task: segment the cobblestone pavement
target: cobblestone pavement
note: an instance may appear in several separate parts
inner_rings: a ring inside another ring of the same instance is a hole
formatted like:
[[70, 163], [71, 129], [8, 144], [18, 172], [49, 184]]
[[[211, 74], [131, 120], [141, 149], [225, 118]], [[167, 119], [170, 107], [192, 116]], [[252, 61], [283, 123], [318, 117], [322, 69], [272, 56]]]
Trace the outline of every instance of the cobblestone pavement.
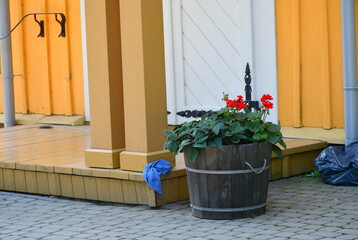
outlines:
[[358, 187], [338, 187], [325, 184], [321, 179], [300, 176], [292, 178], [270, 182], [268, 201], [267, 214], [255, 218], [236, 220], [206, 220], [192, 217], [188, 201], [165, 205], [158, 209], [151, 209], [146, 206], [136, 206], [75, 200], [61, 198], [5, 192], [0, 192], [0, 239], [19, 239], [23, 240], [36, 239], [104, 239], [108, 240], [117, 239], [138, 239], [142, 240], [169, 239], [218, 239], [222, 240], [231, 239], [358, 239]]

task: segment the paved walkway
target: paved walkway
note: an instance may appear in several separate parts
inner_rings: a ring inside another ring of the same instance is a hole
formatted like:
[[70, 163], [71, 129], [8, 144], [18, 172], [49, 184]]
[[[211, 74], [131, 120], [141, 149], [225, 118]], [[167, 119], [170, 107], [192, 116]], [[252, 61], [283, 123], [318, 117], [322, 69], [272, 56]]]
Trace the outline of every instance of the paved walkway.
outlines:
[[150, 209], [145, 206], [135, 206], [84, 201], [6, 192], [0, 192], [0, 239], [19, 239], [23, 240], [36, 239], [103, 239], [107, 240], [118, 239], [144, 239], [148, 240], [163, 239], [218, 239], [222, 240], [233, 239], [358, 239], [358, 187], [338, 187], [325, 184], [319, 179], [302, 176], [270, 182], [268, 201], [267, 214], [255, 218], [236, 220], [205, 220], [192, 217], [188, 201], [163, 206], [158, 209]]

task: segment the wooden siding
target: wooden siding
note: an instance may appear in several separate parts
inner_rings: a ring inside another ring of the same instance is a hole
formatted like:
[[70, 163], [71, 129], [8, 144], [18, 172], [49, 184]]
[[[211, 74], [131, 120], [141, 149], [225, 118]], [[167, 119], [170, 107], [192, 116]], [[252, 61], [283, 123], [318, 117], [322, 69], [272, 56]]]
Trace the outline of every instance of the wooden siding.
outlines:
[[279, 102], [279, 118], [281, 125], [286, 126], [303, 127], [322, 127], [327, 129], [344, 127], [343, 96], [342, 47], [341, 34], [341, 13], [340, 0], [276, 0], [278, 68]]
[[[18, 113], [39, 113], [49, 115], [53, 114], [70, 115], [76, 114], [80, 115], [84, 115], [84, 98], [82, 64], [81, 27], [80, 16], [80, 0], [10, 0], [11, 24], [12, 27], [25, 15], [29, 13], [60, 12], [64, 13], [67, 17], [66, 26], [66, 38], [58, 38], [61, 29], [59, 24], [55, 20], [53, 15], [45, 16], [43, 15], [37, 16], [37, 20], [45, 20], [45, 38], [38, 38], [39, 30], [38, 24], [34, 21], [32, 16], [28, 17], [12, 34], [13, 59], [13, 67], [15, 91], [15, 111]], [[3, 112], [2, 94], [0, 91], [0, 112]]]

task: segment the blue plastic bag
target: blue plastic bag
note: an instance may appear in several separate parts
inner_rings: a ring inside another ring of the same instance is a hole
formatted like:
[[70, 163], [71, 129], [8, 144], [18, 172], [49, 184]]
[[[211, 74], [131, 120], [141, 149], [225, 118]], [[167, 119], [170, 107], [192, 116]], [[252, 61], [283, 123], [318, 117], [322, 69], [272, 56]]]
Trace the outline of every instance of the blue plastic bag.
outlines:
[[329, 184], [347, 186], [358, 186], [358, 143], [352, 143], [346, 147], [342, 146], [331, 146], [322, 151], [322, 152], [315, 160], [315, 164], [316, 168], [320, 173], [324, 181]]

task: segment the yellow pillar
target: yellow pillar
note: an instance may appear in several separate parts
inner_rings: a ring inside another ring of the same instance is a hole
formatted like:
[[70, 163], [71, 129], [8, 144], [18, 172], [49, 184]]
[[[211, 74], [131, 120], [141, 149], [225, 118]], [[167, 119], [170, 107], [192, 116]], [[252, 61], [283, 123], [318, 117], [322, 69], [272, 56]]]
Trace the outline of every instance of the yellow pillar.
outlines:
[[85, 6], [86, 16], [88, 63], [89, 90], [91, 121], [91, 148], [85, 151], [86, 166], [92, 167], [109, 168], [120, 168], [119, 153], [124, 150], [125, 143], [124, 132], [123, 99], [123, 89], [121, 61], [121, 46], [119, 6], [118, 0], [107, 0], [103, 1], [93, 0], [86, 0]]
[[124, 94], [125, 130], [126, 134], [125, 141], [126, 150], [120, 154], [121, 169], [126, 170], [139, 171], [143, 171], [144, 166], [148, 163], [160, 159], [171, 161], [173, 166], [175, 162], [173, 156], [170, 152], [162, 151], [165, 137], [164, 130], [167, 126], [167, 115], [165, 81], [164, 46], [162, 0], [120, 0], [121, 29], [123, 80]]

